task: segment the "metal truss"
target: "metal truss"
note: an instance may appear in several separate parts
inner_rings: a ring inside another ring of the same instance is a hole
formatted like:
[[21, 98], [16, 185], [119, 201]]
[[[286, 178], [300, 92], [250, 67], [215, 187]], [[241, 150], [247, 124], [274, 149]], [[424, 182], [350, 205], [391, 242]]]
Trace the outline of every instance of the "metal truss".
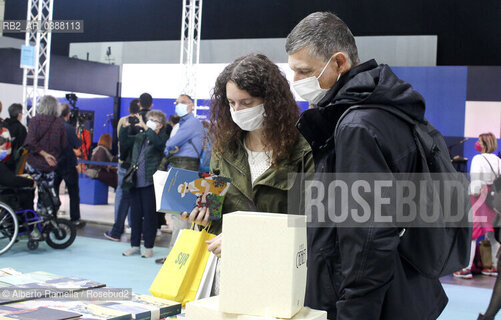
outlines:
[[194, 113], [196, 117], [198, 114], [198, 110], [207, 110], [209, 107], [198, 106], [198, 100], [196, 94], [197, 68], [199, 63], [201, 36], [202, 10], [203, 0], [182, 0], [183, 2], [182, 21], [180, 55], [180, 64], [185, 65], [185, 81], [184, 93], [189, 94], [194, 100]]
[[[23, 75], [23, 105], [24, 111], [28, 111], [28, 116], [34, 116], [36, 112], [36, 108], [41, 97], [48, 91], [50, 64], [51, 38], [51, 31], [41, 31], [34, 28], [26, 30], [25, 45], [35, 47], [35, 63], [34, 68], [24, 68]], [[53, 10], [53, 4], [54, 0], [28, 0], [27, 15], [27, 22], [32, 26], [36, 25], [41, 26], [52, 20]], [[28, 106], [32, 107], [28, 110]]]

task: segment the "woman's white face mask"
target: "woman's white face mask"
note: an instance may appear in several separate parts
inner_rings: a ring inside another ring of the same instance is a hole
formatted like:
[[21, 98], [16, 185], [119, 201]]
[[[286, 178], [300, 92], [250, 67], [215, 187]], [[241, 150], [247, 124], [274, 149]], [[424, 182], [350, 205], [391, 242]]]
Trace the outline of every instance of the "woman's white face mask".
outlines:
[[[323, 89], [321, 88], [318, 80], [323, 74], [332, 59], [332, 56], [322, 70], [318, 77], [313, 76], [293, 82], [292, 85], [297, 94], [303, 99], [307, 101], [312, 104], [316, 105], [325, 95], [329, 89]], [[337, 80], [339, 81], [340, 73]]]
[[249, 108], [236, 111], [230, 106], [230, 112], [233, 120], [242, 130], [247, 131], [252, 131], [257, 130], [263, 127], [264, 123], [265, 113], [264, 106], [265, 105], [261, 104], [254, 107]]
[[154, 131], [157, 129], [157, 123], [152, 120], [148, 120], [146, 124], [146, 126]]

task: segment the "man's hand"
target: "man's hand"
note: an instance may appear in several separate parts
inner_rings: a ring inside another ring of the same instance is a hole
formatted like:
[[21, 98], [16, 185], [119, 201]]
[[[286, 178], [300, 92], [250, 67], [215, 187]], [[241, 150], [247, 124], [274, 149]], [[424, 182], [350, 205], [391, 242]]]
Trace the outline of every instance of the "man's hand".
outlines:
[[195, 223], [198, 225], [204, 226], [204, 227], [208, 225], [209, 221], [210, 214], [210, 210], [206, 207], [202, 208], [195, 207], [189, 215], [188, 214], [187, 212], [183, 212], [180, 217], [184, 220], [189, 219], [187, 220], [191, 223]]
[[48, 153], [43, 150], [38, 153], [43, 157], [44, 157], [45, 161], [47, 162], [49, 166], [53, 167], [57, 166], [57, 161], [55, 157]]
[[179, 152], [179, 147], [177, 146], [175, 146], [173, 150], [169, 151], [170, 154], [174, 154], [178, 152]]
[[214, 238], [205, 242], [208, 244], [209, 244], [208, 249], [211, 252], [219, 258], [221, 258], [222, 237], [222, 236], [222, 234], [220, 234]]

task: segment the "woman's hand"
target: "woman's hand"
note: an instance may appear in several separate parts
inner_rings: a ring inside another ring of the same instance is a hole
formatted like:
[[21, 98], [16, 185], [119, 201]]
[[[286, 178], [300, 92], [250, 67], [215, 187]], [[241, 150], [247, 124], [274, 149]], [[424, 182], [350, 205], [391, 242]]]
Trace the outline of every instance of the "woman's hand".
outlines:
[[142, 116], [140, 115], [135, 115], [135, 116], [139, 121], [138, 126], [142, 127], [145, 130], [145, 132], [148, 128], [144, 121], [143, 120]]
[[195, 223], [202, 226], [207, 226], [209, 222], [210, 212], [209, 208], [205, 207], [201, 208], [195, 207], [189, 215], [188, 214], [187, 212], [183, 212], [180, 217], [184, 220], [189, 219], [187, 220], [191, 223]]
[[205, 242], [208, 244], [209, 244], [208, 249], [211, 252], [219, 258], [221, 258], [222, 237], [222, 236], [222, 234], [220, 234], [214, 238]]
[[38, 153], [43, 157], [44, 157], [45, 161], [49, 164], [49, 166], [53, 167], [57, 166], [57, 161], [55, 157], [48, 153], [43, 150]]

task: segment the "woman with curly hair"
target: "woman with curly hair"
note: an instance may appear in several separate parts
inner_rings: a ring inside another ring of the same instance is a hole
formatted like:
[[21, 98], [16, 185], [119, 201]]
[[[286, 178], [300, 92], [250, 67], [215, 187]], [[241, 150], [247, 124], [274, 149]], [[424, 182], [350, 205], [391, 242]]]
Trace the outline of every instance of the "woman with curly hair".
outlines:
[[[225, 68], [217, 78], [211, 101], [211, 135], [214, 142], [210, 169], [211, 173], [233, 178], [223, 205], [223, 214], [235, 211], [254, 211], [280, 213], [289, 213], [288, 205], [287, 195], [292, 186], [288, 181], [288, 173], [314, 172], [314, 167], [311, 149], [305, 139], [300, 135], [295, 126], [301, 114], [291, 92], [288, 82], [277, 66], [262, 54], [250, 54], [236, 60]], [[210, 241], [209, 250], [220, 257], [222, 240], [221, 221], [213, 222], [210, 231], [219, 235]], [[209, 211], [205, 208], [192, 210], [191, 214], [183, 213], [183, 217], [203, 226], [209, 222]]]

